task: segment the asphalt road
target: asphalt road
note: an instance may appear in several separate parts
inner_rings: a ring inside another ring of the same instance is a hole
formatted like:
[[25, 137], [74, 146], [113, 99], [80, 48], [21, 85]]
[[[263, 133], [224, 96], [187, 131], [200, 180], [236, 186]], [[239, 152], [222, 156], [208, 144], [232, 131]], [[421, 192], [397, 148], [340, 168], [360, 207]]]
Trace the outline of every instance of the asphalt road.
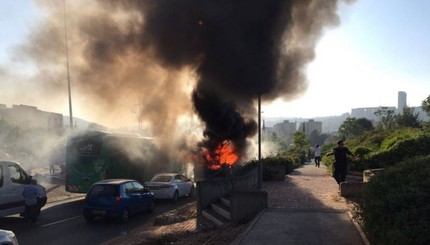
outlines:
[[60, 202], [47, 204], [42, 210], [39, 220], [39, 224], [35, 225], [23, 223], [22, 218], [17, 215], [0, 218], [0, 229], [12, 230], [18, 238], [20, 245], [30, 245], [35, 244], [39, 245], [46, 244], [64, 245], [73, 244], [86, 244], [98, 244], [128, 233], [129, 231], [153, 221], [155, 217], [190, 202], [194, 202], [195, 198], [186, 197], [182, 198], [176, 203], [171, 203], [170, 201], [160, 200], [156, 202], [156, 207], [154, 213], [145, 213], [137, 214], [131, 217], [128, 222], [122, 223], [116, 220], [97, 220], [93, 223], [87, 223], [82, 215], [82, 211], [83, 197], [72, 199]]

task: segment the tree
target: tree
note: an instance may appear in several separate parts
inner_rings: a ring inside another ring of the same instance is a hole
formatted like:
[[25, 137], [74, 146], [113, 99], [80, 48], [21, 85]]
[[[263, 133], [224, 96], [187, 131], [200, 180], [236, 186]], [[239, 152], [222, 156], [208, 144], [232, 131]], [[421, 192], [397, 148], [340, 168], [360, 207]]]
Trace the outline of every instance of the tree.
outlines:
[[301, 160], [302, 164], [303, 163], [307, 160], [307, 157], [306, 157], [310, 147], [309, 142], [304, 132], [297, 132], [295, 133], [294, 133], [292, 141], [293, 141], [293, 146], [290, 150], [293, 154], [297, 154]]
[[421, 106], [424, 111], [430, 116], [430, 95], [423, 101], [422, 102]]
[[395, 119], [397, 126], [402, 127], [406, 127], [419, 128], [421, 124], [421, 121], [417, 118], [419, 118], [419, 112], [415, 113], [414, 108], [408, 107], [404, 107], [403, 112], [402, 114], [399, 114], [395, 116]]
[[373, 130], [373, 125], [371, 121], [365, 118], [361, 118], [357, 119], [354, 117], [347, 117], [347, 119], [340, 125], [339, 130], [338, 130], [341, 137], [341, 138], [346, 139], [346, 138], [355, 137], [360, 135], [367, 131]]
[[389, 109], [386, 107], [381, 107], [381, 109], [377, 110], [374, 114], [380, 118], [380, 120], [377, 126], [377, 129], [384, 130], [391, 130], [395, 128], [396, 126], [396, 124], [394, 110], [390, 109]]

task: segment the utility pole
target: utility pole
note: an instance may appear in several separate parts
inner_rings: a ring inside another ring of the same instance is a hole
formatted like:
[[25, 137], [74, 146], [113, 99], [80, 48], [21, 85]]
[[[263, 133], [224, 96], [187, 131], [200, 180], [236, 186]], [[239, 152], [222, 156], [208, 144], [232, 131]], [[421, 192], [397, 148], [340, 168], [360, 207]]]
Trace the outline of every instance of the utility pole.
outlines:
[[263, 168], [261, 158], [261, 95], [258, 95], [258, 176], [257, 187], [260, 191], [262, 188], [263, 172]]
[[70, 129], [73, 130], [73, 120], [72, 105], [71, 90], [70, 79], [69, 64], [68, 45], [67, 29], [66, 14], [66, 4], [65, 0], [63, 0], [64, 14], [64, 25], [65, 37], [66, 55], [67, 73], [68, 94], [69, 104], [69, 111], [70, 125]]

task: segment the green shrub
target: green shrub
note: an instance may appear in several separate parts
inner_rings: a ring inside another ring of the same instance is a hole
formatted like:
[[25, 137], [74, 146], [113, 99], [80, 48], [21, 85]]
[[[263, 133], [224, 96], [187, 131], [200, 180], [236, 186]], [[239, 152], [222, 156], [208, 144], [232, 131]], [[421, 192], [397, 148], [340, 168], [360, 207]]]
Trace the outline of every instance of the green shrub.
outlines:
[[352, 153], [360, 160], [350, 161], [349, 162], [349, 169], [352, 171], [362, 171], [368, 168], [368, 166], [365, 161], [365, 160], [373, 151], [372, 149], [360, 146], [352, 150]]
[[379, 163], [379, 167], [391, 166], [400, 161], [404, 159], [430, 155], [430, 136], [426, 135], [421, 135], [417, 138], [413, 138], [403, 139], [402, 141], [398, 141], [391, 145], [389, 149], [384, 151], [377, 152], [371, 155], [367, 160], [373, 163]]
[[394, 131], [387, 135], [380, 146], [381, 150], [388, 150], [393, 147], [400, 142], [407, 140], [412, 140], [417, 138], [421, 136], [423, 132], [419, 129], [406, 128], [402, 128]]
[[[300, 166], [300, 158], [296, 156], [292, 155], [293, 156], [271, 156], [265, 157], [261, 159], [263, 167], [264, 166], [269, 166], [267, 165], [276, 166], [284, 166], [287, 174], [291, 172], [296, 168]], [[254, 160], [249, 161], [239, 170], [238, 170], [237, 174], [247, 172], [258, 165], [258, 160], [256, 159], [252, 159]]]
[[407, 160], [398, 164], [375, 176], [364, 186], [362, 200], [360, 206], [360, 214], [363, 219], [364, 229], [371, 244], [430, 244], [430, 157]]

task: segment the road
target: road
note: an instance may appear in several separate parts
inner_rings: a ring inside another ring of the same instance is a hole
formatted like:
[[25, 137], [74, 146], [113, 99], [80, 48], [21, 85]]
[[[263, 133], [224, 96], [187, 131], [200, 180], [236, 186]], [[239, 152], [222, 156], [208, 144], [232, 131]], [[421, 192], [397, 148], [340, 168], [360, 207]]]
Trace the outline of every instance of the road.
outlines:
[[127, 233], [131, 230], [149, 223], [157, 216], [163, 213], [174, 209], [187, 203], [194, 202], [195, 198], [185, 197], [180, 199], [177, 203], [161, 200], [156, 202], [156, 210], [152, 213], [143, 213], [132, 216], [128, 222], [122, 223], [116, 220], [97, 220], [93, 223], [87, 223], [82, 215], [83, 198], [80, 197], [55, 203], [49, 203], [43, 208], [37, 225], [27, 224], [23, 224], [22, 218], [17, 215], [0, 218], [0, 229], [12, 230], [17, 235], [20, 245], [28, 245], [35, 244], [39, 245], [46, 244], [64, 245], [73, 244], [98, 244]]

